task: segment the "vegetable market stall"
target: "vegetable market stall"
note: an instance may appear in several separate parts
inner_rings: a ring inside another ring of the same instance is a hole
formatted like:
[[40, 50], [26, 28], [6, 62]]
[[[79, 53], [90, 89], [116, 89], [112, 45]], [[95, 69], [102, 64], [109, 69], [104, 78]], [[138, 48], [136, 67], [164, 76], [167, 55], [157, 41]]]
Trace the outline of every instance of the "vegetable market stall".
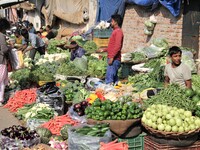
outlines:
[[[188, 137], [192, 136], [192, 140], [184, 138], [185, 146], [198, 146], [198, 140], [196, 136], [199, 132], [200, 127], [199, 124], [200, 110], [199, 106], [200, 96], [200, 77], [197, 75], [193, 75], [194, 86], [192, 90], [182, 89], [176, 85], [171, 85], [166, 88], [163, 87], [163, 66], [166, 62], [165, 54], [159, 52], [165, 52], [167, 45], [166, 40], [162, 40], [162, 45], [159, 40], [154, 43], [154, 46], [124, 56], [125, 62], [136, 64], [140, 62], [145, 62], [144, 67], [152, 69], [148, 72], [139, 73], [132, 75], [128, 75], [128, 81], [124, 83], [119, 82], [117, 86], [105, 85], [102, 79], [104, 77], [106, 68], [106, 56], [99, 57], [89, 56], [94, 50], [94, 43], [91, 42], [85, 45], [88, 50], [87, 56], [72, 62], [69, 59], [69, 52], [61, 49], [57, 49], [55, 40], [54, 48], [52, 48], [51, 54], [46, 55], [42, 58], [37, 58], [35, 62], [26, 59], [25, 64], [25, 68], [13, 72], [11, 76], [12, 84], [13, 89], [19, 88], [8, 101], [4, 107], [15, 113], [16, 117], [25, 121], [29, 132], [36, 134], [40, 137], [40, 142], [48, 145], [56, 149], [78, 148], [97, 149], [107, 150], [111, 148], [116, 149], [117, 145], [126, 150], [131, 149], [145, 149], [145, 145], [151, 146], [147, 143], [160, 142], [156, 136], [161, 135], [165, 144], [177, 149], [181, 149], [180, 144], [176, 139], [183, 135]], [[72, 104], [66, 113], [63, 110], [63, 102]], [[149, 55], [149, 49], [156, 49], [154, 57]], [[147, 94], [149, 89], [156, 93], [150, 96]], [[36, 142], [22, 147], [29, 147], [38, 143]], [[33, 88], [30, 87], [33, 82], [38, 84]], [[173, 139], [173, 145], [168, 141]], [[9, 134], [8, 138], [15, 138]], [[21, 139], [21, 143], [25, 142]]]

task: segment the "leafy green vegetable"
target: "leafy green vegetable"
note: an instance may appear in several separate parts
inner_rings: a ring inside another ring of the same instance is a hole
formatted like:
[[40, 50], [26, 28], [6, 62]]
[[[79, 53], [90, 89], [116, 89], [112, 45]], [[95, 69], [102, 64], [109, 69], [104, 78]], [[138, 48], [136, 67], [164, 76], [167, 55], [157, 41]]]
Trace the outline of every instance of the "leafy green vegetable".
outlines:
[[16, 80], [21, 89], [29, 88], [31, 85], [32, 80], [31, 79], [31, 70], [27, 68], [23, 68], [25, 69], [21, 69], [16, 71], [11, 74], [11, 78], [12, 80]]
[[132, 61], [135, 62], [143, 61], [147, 58], [146, 57], [143, 53], [138, 52], [134, 52], [133, 54], [132, 52]]
[[39, 126], [36, 130], [36, 131], [39, 135], [41, 140], [41, 143], [48, 144], [48, 143], [50, 140], [50, 138], [52, 135], [51, 131], [46, 128], [40, 127]]
[[65, 138], [65, 140], [68, 139], [68, 128], [72, 126], [68, 124], [67, 124], [65, 125], [61, 128], [60, 133], [64, 140]]
[[155, 38], [152, 43], [156, 46], [164, 49], [168, 49], [169, 47], [167, 40], [163, 38]]
[[85, 49], [87, 53], [94, 53], [98, 48], [95, 42], [93, 41], [88, 41], [84, 44], [83, 49]]
[[47, 46], [48, 54], [51, 54], [58, 53], [62, 52], [62, 49], [57, 47], [57, 45], [65, 43], [65, 42], [61, 40], [51, 39], [50, 41], [49, 39], [48, 48]]

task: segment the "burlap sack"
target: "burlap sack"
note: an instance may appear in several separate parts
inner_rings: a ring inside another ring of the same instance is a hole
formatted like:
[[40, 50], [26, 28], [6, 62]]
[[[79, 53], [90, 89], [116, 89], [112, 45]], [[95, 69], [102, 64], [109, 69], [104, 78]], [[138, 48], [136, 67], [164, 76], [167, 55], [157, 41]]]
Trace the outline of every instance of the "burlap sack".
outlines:
[[139, 124], [140, 124], [141, 119], [137, 119], [123, 120], [105, 120], [101, 121], [90, 119], [88, 119], [87, 122], [89, 124], [104, 123], [109, 123], [110, 125], [110, 130], [115, 133], [115, 134], [119, 136], [125, 133], [128, 129], [128, 128], [132, 126], [133, 127]]

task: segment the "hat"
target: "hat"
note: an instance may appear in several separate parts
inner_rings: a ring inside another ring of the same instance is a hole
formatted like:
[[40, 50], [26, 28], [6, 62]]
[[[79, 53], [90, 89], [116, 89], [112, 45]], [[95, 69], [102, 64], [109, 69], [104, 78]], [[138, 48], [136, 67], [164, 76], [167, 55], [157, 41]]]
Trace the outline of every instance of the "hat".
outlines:
[[78, 46], [77, 42], [73, 40], [74, 41], [71, 41], [68, 47], [70, 49], [72, 49]]
[[76, 42], [78, 46], [83, 47], [83, 45], [84, 45], [86, 41], [79, 35], [77, 36], [72, 36], [69, 40], [71, 41], [69, 42], [75, 41]]

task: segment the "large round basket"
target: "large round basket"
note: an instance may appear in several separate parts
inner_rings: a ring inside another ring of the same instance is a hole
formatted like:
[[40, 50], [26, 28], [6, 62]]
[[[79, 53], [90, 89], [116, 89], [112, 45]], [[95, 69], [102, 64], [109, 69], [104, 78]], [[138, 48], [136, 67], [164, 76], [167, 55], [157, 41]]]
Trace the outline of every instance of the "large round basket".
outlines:
[[183, 139], [193, 136], [197, 134], [199, 134], [199, 129], [192, 130], [187, 132], [168, 132], [157, 130], [154, 129], [146, 125], [142, 122], [142, 126], [145, 127], [146, 130], [151, 134], [157, 137], [172, 139], [177, 139], [175, 140], [179, 139]]

